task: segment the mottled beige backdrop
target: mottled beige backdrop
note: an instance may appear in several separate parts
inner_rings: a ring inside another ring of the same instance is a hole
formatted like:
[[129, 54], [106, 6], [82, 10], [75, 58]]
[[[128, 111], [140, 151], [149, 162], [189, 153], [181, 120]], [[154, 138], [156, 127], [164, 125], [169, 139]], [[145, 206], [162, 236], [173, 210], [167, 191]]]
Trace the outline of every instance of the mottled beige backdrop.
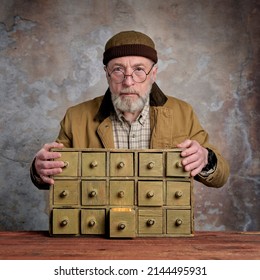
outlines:
[[154, 39], [159, 55], [159, 68], [158, 83], [166, 94], [178, 97], [192, 104], [203, 126], [210, 134], [211, 140], [225, 156], [231, 165], [231, 175], [226, 185], [220, 189], [211, 189], [196, 183], [195, 190], [195, 230], [260, 230], [260, 211], [259, 122], [259, 1], [233, 0], [110, 0], [54, 0], [0, 0], [0, 173], [0, 230], [48, 230], [48, 191], [40, 191], [31, 184], [29, 176], [29, 167], [34, 154], [43, 144], [54, 140], [59, 130], [59, 122], [63, 116], [67, 107], [104, 93], [107, 86], [102, 64], [103, 47], [108, 38], [117, 32], [131, 29], [147, 33]]

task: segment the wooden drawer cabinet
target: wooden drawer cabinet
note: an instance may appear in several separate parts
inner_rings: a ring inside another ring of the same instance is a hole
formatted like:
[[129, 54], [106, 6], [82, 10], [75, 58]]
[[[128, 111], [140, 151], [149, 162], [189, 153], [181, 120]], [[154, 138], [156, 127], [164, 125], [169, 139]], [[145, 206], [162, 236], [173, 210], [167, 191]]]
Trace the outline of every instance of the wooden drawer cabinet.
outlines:
[[101, 235], [112, 238], [159, 237], [193, 236], [193, 182], [188, 173], [184, 171], [181, 162], [180, 150], [176, 149], [123, 150], [109, 149], [55, 149], [61, 153], [61, 158], [56, 160], [63, 160], [65, 164], [62, 173], [54, 177], [55, 184], [50, 188], [50, 235], [81, 236]]

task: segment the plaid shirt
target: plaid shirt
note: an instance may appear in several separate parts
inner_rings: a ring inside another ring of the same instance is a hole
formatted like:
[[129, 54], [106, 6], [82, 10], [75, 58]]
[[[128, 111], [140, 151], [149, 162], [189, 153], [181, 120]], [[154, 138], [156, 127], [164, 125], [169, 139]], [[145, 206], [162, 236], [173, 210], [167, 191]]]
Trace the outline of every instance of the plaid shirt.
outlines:
[[110, 116], [112, 122], [114, 138], [115, 148], [120, 149], [148, 149], [150, 142], [150, 127], [149, 104], [149, 97], [141, 113], [133, 123], [129, 124], [125, 119], [123, 115], [120, 111], [116, 110], [116, 114]]

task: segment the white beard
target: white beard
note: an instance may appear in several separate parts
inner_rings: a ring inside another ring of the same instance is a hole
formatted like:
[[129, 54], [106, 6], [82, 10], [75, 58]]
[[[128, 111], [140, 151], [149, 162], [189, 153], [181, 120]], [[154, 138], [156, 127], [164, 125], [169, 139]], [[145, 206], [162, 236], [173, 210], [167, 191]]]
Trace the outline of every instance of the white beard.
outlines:
[[112, 102], [115, 108], [121, 111], [122, 112], [127, 112], [132, 113], [137, 112], [141, 112], [144, 107], [146, 103], [150, 93], [151, 87], [150, 87], [147, 92], [144, 96], [140, 96], [138, 92], [133, 89], [129, 88], [124, 89], [120, 92], [123, 93], [135, 93], [138, 97], [138, 99], [134, 101], [133, 101], [131, 97], [123, 96], [123, 97], [119, 95], [119, 96], [112, 93], [111, 94]]

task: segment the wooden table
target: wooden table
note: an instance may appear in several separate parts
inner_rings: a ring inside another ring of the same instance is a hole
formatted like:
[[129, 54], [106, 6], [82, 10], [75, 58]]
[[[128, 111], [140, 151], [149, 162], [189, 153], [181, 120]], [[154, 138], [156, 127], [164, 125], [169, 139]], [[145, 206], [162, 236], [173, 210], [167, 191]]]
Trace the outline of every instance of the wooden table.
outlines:
[[189, 260], [193, 259], [200, 260], [218, 259], [227, 260], [231, 259], [236, 260], [260, 260], [260, 232], [196, 232], [193, 237], [163, 238], [149, 238], [123, 239], [107, 239], [99, 237], [50, 237], [47, 232], [0, 232], [0, 259], [5, 260], [55, 260], [53, 259], [62, 260], [70, 259], [81, 260], [140, 260], [144, 259], [149, 260]]

